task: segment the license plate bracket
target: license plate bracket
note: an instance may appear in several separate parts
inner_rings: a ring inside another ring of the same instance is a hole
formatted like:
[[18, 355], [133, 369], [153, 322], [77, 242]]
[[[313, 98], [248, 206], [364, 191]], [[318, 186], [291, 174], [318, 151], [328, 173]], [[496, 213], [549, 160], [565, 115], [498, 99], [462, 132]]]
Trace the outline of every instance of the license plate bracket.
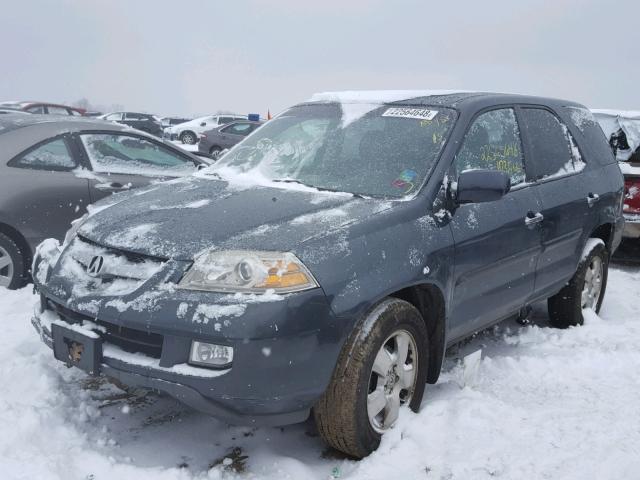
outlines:
[[93, 337], [55, 323], [51, 324], [51, 331], [53, 339], [53, 345], [54, 357], [68, 365], [77, 367], [92, 375], [97, 376], [100, 372], [100, 366], [102, 358], [102, 339], [99, 337]]

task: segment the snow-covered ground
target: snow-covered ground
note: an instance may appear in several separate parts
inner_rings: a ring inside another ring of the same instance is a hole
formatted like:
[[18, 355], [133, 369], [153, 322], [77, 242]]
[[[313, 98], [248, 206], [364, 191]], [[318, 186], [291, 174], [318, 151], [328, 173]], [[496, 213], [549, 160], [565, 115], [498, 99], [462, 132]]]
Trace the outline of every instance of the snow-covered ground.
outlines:
[[[283, 428], [245, 428], [228, 426], [166, 398], [142, 392], [127, 394], [104, 381], [93, 379], [74, 369], [67, 369], [53, 359], [51, 351], [41, 344], [29, 322], [34, 297], [29, 287], [15, 293], [0, 289], [0, 385], [0, 479], [101, 479], [136, 480], [247, 478], [292, 479], [490, 479], [639, 479], [640, 471], [640, 273], [637, 268], [615, 267], [610, 271], [609, 286], [600, 317], [590, 314], [584, 327], [561, 330], [549, 328], [543, 306], [536, 309], [532, 325], [523, 326], [508, 321], [449, 351], [444, 374], [437, 385], [428, 387], [420, 414], [404, 412], [394, 430], [385, 436], [379, 451], [359, 462], [349, 461], [324, 447], [310, 423]], [[473, 365], [463, 368], [463, 357], [481, 348], [482, 358], [474, 375]]]

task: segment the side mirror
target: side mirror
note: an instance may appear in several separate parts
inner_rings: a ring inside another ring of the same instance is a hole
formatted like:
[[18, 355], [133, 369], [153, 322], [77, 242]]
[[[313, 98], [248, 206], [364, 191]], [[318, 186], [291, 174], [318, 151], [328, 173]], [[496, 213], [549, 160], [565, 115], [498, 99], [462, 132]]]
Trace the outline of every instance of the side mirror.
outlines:
[[501, 199], [510, 189], [510, 176], [504, 172], [493, 170], [468, 170], [463, 172], [458, 176], [457, 187], [456, 200], [458, 204], [491, 202]]

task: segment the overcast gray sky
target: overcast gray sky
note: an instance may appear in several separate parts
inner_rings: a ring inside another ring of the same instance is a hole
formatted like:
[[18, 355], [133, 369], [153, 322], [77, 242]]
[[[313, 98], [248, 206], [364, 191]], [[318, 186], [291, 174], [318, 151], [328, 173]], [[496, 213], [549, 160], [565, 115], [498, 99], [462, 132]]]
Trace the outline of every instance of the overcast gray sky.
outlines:
[[274, 113], [319, 91], [351, 89], [408, 89], [455, 88], [540, 94], [574, 99], [592, 107], [640, 109], [640, 27], [640, 3], [636, 0], [606, 1], [584, 0], [499, 0], [493, 1], [341, 0], [208, 0], [0, 0], [0, 62], [0, 100], [36, 99], [69, 103], [86, 96], [93, 104], [122, 104], [128, 109], [160, 114], [203, 114], [220, 110], [266, 113], [267, 109]]

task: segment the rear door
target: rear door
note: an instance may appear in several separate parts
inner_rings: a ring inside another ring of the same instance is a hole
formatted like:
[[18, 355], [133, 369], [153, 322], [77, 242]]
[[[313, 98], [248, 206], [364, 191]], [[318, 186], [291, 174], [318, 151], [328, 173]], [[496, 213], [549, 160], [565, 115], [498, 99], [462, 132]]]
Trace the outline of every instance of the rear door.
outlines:
[[590, 233], [584, 230], [590, 225], [590, 209], [597, 199], [597, 186], [590, 184], [598, 180], [581, 174], [585, 165], [575, 140], [566, 126], [553, 111], [544, 107], [523, 106], [519, 111], [523, 121], [526, 141], [527, 157], [535, 168], [536, 189], [542, 203], [542, 250], [537, 267], [536, 282], [536, 290], [540, 297], [555, 290], [573, 276], [576, 268], [585, 238]]
[[78, 134], [80, 145], [92, 171], [89, 176], [92, 202], [113, 193], [147, 185], [152, 182], [191, 174], [196, 171], [196, 165], [191, 158], [150, 139], [133, 134], [116, 132], [94, 132]]
[[88, 180], [75, 172], [80, 162], [71, 146], [69, 136], [59, 136], [40, 143], [22, 153], [11, 160], [3, 171], [2, 186], [2, 205], [8, 215], [15, 219], [15, 227], [19, 229], [32, 245], [46, 238], [51, 237], [62, 240], [72, 221], [82, 215], [90, 201]]
[[450, 178], [456, 179], [462, 171], [473, 169], [501, 170], [510, 174], [512, 186], [510, 192], [498, 201], [478, 204], [465, 204], [458, 207], [452, 215], [451, 224], [455, 245], [455, 265], [451, 320], [451, 339], [459, 338], [519, 311], [527, 302], [533, 292], [537, 259], [541, 248], [540, 230], [534, 219], [542, 208], [534, 189], [527, 181], [520, 130], [513, 107], [506, 107], [487, 111], [477, 116], [468, 129], [453, 163]]

